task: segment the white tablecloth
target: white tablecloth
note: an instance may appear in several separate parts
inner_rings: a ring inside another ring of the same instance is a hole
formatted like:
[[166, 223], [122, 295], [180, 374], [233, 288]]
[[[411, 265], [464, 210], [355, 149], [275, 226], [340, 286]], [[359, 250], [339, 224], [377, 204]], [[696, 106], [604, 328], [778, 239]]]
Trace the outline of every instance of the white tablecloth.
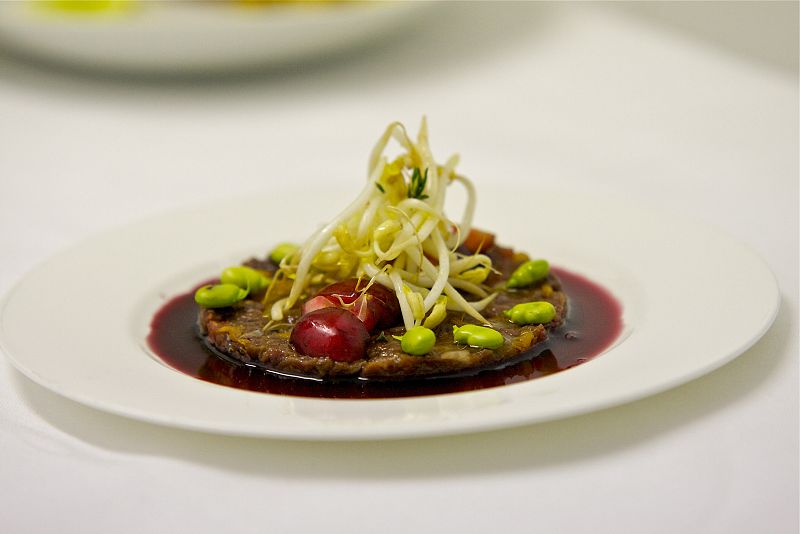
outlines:
[[[198, 201], [267, 190], [274, 182], [302, 177], [313, 184], [363, 173], [371, 144], [390, 120], [402, 120], [415, 130], [422, 113], [428, 114], [434, 150], [443, 157], [457, 150], [463, 157], [459, 168], [481, 184], [527, 182], [570, 191], [609, 192], [633, 202], [645, 202], [716, 225], [752, 247], [768, 262], [779, 282], [783, 301], [775, 326], [752, 349], [716, 372], [657, 396], [585, 416], [507, 430], [445, 438], [369, 443], [310, 443], [225, 437], [154, 426], [99, 412], [53, 394], [24, 378], [7, 363], [0, 364], [0, 529], [4, 532], [146, 533], [151, 532], [438, 532], [791, 533], [798, 527], [798, 85], [796, 68], [729, 45], [718, 34], [699, 32], [653, 10], [606, 5], [475, 5], [431, 9], [393, 42], [321, 64], [226, 80], [167, 82], [86, 75], [3, 59], [0, 67], [0, 294], [39, 262], [98, 231]], [[765, 3], [741, 21], [742, 40], [769, 36], [762, 26], [779, 9], [796, 19], [797, 9]]]

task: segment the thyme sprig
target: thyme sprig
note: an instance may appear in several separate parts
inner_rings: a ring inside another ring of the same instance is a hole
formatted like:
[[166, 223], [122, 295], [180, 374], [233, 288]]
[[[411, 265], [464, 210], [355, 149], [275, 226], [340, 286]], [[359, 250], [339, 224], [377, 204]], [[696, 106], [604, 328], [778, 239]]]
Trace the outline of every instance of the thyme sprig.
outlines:
[[425, 187], [427, 182], [428, 174], [428, 169], [426, 168], [423, 175], [418, 167], [414, 167], [410, 184], [408, 188], [407, 194], [409, 198], [414, 198], [422, 200], [427, 199], [428, 195], [424, 194]]

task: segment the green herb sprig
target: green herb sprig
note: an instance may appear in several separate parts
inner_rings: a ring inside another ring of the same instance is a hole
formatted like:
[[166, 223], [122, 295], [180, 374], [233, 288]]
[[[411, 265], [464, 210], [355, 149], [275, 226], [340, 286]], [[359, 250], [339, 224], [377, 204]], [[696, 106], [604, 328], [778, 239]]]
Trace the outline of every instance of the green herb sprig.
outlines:
[[428, 169], [425, 169], [424, 175], [421, 173], [419, 168], [415, 167], [412, 174], [411, 182], [408, 188], [408, 197], [423, 200], [428, 198], [428, 195], [424, 194], [425, 187], [427, 182], [428, 173]]

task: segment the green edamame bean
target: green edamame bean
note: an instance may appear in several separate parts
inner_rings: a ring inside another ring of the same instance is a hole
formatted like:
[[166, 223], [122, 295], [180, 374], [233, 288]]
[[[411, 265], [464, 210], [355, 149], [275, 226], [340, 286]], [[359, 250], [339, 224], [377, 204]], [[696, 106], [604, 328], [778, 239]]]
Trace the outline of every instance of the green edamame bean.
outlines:
[[292, 243], [281, 243], [272, 250], [270, 254], [270, 258], [274, 263], [279, 264], [285, 257], [289, 256], [298, 250], [300, 248], [298, 246]]
[[531, 260], [524, 263], [517, 268], [512, 274], [506, 283], [506, 287], [510, 289], [525, 287], [545, 278], [549, 272], [549, 263], [545, 260], [541, 259], [539, 260]]
[[551, 322], [554, 318], [556, 314], [556, 310], [551, 303], [544, 301], [534, 301], [515, 305], [509, 310], [503, 312], [506, 317], [511, 321], [519, 325], [538, 324], [545, 324]]
[[502, 346], [505, 341], [501, 333], [491, 328], [471, 324], [467, 324], [460, 327], [453, 326], [453, 334], [455, 342], [467, 344], [473, 347], [496, 349]]
[[401, 338], [401, 347], [403, 351], [409, 354], [420, 356], [428, 353], [433, 347], [436, 341], [436, 337], [433, 331], [428, 328], [420, 326], [415, 326], [408, 330]]
[[202, 306], [208, 308], [217, 308], [230, 306], [243, 299], [247, 296], [248, 291], [233, 284], [218, 284], [204, 286], [198, 289], [195, 294], [195, 301]]
[[271, 280], [260, 272], [252, 268], [245, 266], [236, 266], [227, 268], [222, 272], [221, 281], [224, 284], [233, 284], [252, 293], [258, 293], [270, 284]]

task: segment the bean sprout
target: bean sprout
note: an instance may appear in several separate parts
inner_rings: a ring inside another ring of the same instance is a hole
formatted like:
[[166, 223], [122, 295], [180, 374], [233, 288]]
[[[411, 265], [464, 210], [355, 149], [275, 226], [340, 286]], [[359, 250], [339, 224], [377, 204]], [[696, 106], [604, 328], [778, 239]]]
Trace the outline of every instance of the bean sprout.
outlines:
[[[369, 277], [371, 283], [380, 284], [394, 291], [399, 301], [405, 329], [421, 324], [427, 313], [431, 318], [425, 324], [438, 324], [445, 304], [447, 310], [464, 313], [481, 323], [489, 324], [480, 312], [497, 296], [481, 283], [492, 267], [491, 259], [483, 254], [468, 255], [456, 251], [469, 234], [475, 209], [476, 193], [472, 182], [454, 171], [459, 159], [455, 154], [440, 166], [435, 162], [428, 140], [427, 120], [423, 117], [416, 142], [411, 140], [402, 124], [395, 122], [389, 125], [368, 157], [368, 182], [353, 202], [331, 221], [309, 237], [296, 253], [282, 262], [281, 267], [294, 279], [288, 296], [275, 302], [270, 313], [274, 321], [280, 321], [286, 311], [297, 303], [309, 286], [323, 274], [335, 271], [344, 278], [350, 276]], [[465, 188], [467, 199], [460, 222], [456, 224], [446, 217], [443, 209], [447, 187], [456, 181]], [[383, 154], [392, 139], [399, 144], [403, 152], [392, 161]], [[468, 301], [458, 290], [479, 297], [478, 301]]]

